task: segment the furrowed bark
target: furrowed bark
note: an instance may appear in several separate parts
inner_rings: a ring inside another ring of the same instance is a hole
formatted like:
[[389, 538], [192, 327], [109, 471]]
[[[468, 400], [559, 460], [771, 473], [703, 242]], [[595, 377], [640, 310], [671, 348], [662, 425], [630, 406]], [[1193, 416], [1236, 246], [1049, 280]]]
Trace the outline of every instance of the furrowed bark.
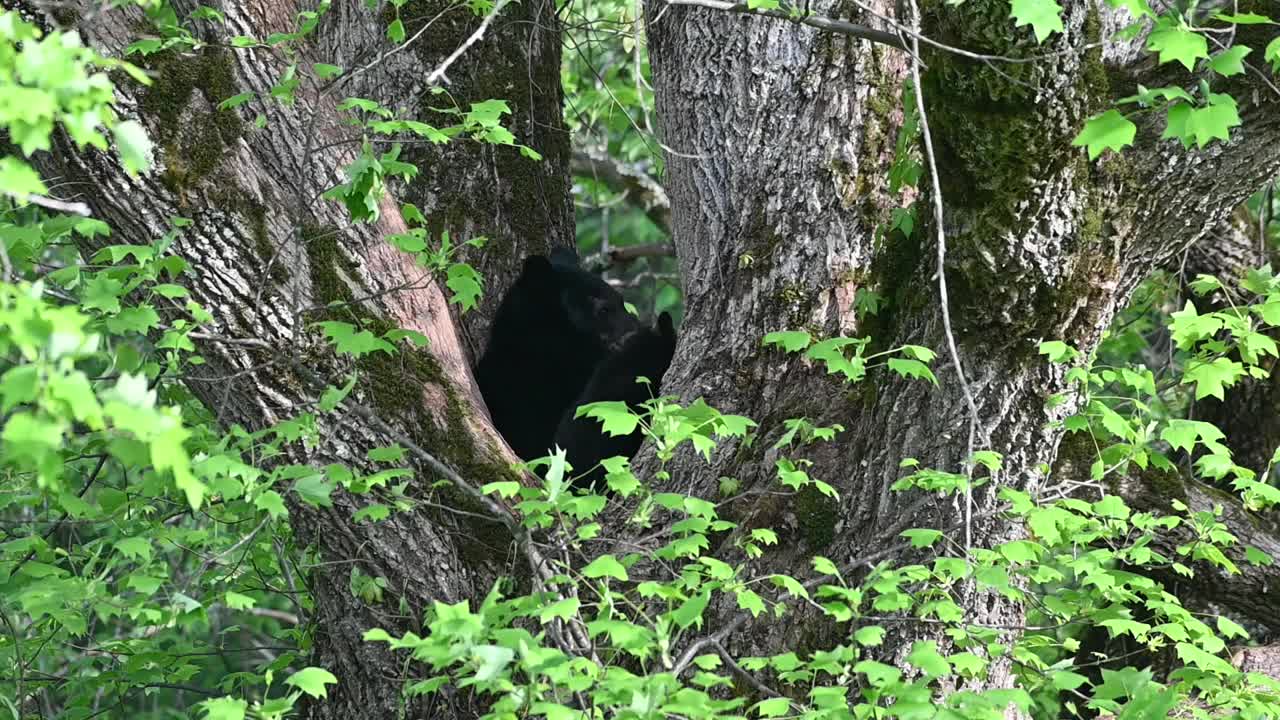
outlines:
[[[190, 54], [160, 53], [140, 60], [156, 79], [149, 89], [121, 79], [116, 107], [143, 122], [156, 144], [156, 170], [130, 179], [112, 156], [73, 148], [63, 137], [55, 153], [38, 159], [43, 173], [68, 187], [114, 229], [110, 243], [150, 244], [167, 230], [167, 217], [191, 218], [174, 248], [195, 270], [181, 280], [216, 320], [196, 340], [206, 363], [188, 384], [225, 424], [263, 429], [312, 406], [326, 383], [338, 385], [353, 371], [361, 378], [342, 409], [319, 417], [316, 447], [290, 444], [287, 460], [320, 468], [339, 462], [358, 472], [374, 471], [366, 451], [395, 443], [416, 445], [457, 471], [472, 487], [514, 476], [508, 465], [515, 459], [489, 424], [469, 370], [470, 358], [483, 344], [463, 345], [451, 307], [436, 281], [383, 238], [406, 229], [392, 194], [383, 200], [379, 222], [353, 226], [339, 204], [319, 199], [320, 193], [342, 180], [337, 170], [353, 158], [361, 137], [333, 109], [347, 95], [370, 98], [418, 117], [424, 105], [447, 102], [427, 94], [421, 79], [474, 32], [480, 21], [462, 6], [412, 1], [401, 9], [415, 41], [393, 54], [384, 37], [388, 18], [357, 4], [336, 3], [298, 58], [303, 79], [290, 106], [269, 99], [286, 66], [275, 51], [207, 48]], [[443, 475], [411, 451], [418, 508], [375, 523], [355, 523], [351, 514], [370, 501], [337, 491], [329, 508], [290, 502], [290, 525], [300, 544], [315, 546], [321, 559], [311, 577], [315, 663], [340, 678], [325, 701], [308, 706], [309, 718], [475, 716], [465, 692], [425, 701], [401, 698], [406, 666], [380, 643], [363, 643], [363, 631], [380, 626], [395, 634], [418, 630], [430, 604], [483, 597], [498, 576], [513, 573], [506, 560], [513, 538], [488, 509], [455, 487], [430, 488]], [[464, 316], [460, 325], [482, 341], [490, 312], [528, 247], [536, 250], [573, 241], [567, 158], [558, 91], [525, 105], [513, 100], [516, 139], [544, 154], [541, 164], [520, 158], [517, 150], [456, 141], [440, 152], [411, 152], [422, 173], [408, 191], [439, 232], [451, 229], [455, 241], [486, 233], [502, 246], [485, 256], [491, 277], [482, 311]], [[494, 97], [535, 97], [533, 83], [558, 82], [559, 30], [550, 4], [514, 3], [447, 73], [458, 81], [509, 68], [500, 85], [458, 92], [464, 104]], [[431, 339], [429, 349], [402, 348], [395, 356], [338, 357], [313, 324], [319, 320], [343, 320], [379, 333], [395, 326], [419, 331]], [[212, 40], [242, 34], [258, 38], [295, 29], [294, 2], [223, 3], [226, 27], [201, 27]], [[79, 31], [104, 54], [118, 55], [146, 24], [139, 12], [81, 5]], [[387, 581], [380, 600], [371, 603], [354, 596], [350, 582], [355, 571]], [[315, 61], [341, 65], [349, 78], [325, 86], [304, 73]], [[512, 197], [546, 198], [546, 204], [519, 215], [506, 206]], [[233, 110], [217, 110], [219, 101], [248, 90], [259, 97]], [[428, 18], [444, 13], [433, 34], [416, 34]], [[174, 2], [181, 18], [199, 3]], [[539, 66], [532, 74], [522, 61], [530, 51]], [[269, 122], [258, 130], [251, 123], [260, 111]]]
[[[838, 560], [865, 557], [868, 548], [885, 547], [907, 526], [951, 527], [967, 516], [963, 504], [888, 492], [905, 457], [948, 471], [960, 471], [968, 448], [969, 412], [939, 324], [932, 227], [918, 228], [911, 238], [874, 232], [900, 200], [886, 196], [885, 177], [900, 116], [898, 89], [908, 60], [899, 52], [777, 21], [655, 3], [646, 14], [658, 107], [665, 134], [674, 231], [686, 285], [686, 323], [665, 387], [757, 419], [763, 427], [752, 449], [723, 447], [709, 468], [690, 454], [676, 458], [670, 485], [712, 497], [718, 476], [737, 477], [747, 489], [771, 482], [780, 420], [799, 416], [847, 428], [835, 443], [810, 448], [811, 473], [840, 489], [840, 505], [802, 496], [786, 501], [756, 496], [733, 509], [738, 521], [788, 530], [770, 564], [794, 569], [813, 551]], [[1241, 112], [1249, 137], [1191, 152], [1158, 139], [1158, 127], [1143, 127], [1136, 147], [1092, 164], [1070, 142], [1086, 118], [1126, 92], [1138, 71], [1116, 65], [1134, 56], [1087, 49], [1113, 21], [1098, 4], [1065, 2], [1064, 33], [1038, 48], [1026, 30], [991, 33], [1008, 24], [1007, 3], [969, 2], [959, 8], [925, 2], [925, 33], [969, 50], [1015, 57], [1050, 55], [1035, 64], [982, 64], [931, 50], [924, 82], [945, 204], [949, 301], [962, 363], [978, 408], [977, 445], [1003, 454], [1003, 471], [972, 499], [970, 541], [983, 547], [1022, 533], [991, 512], [997, 486], [1034, 490], [1045, 480], [1036, 468], [1052, 464], [1062, 434], [1052, 423], [1074, 410], [1072, 401], [1048, 411], [1045, 399], [1066, 389], [1061, 371], [1047, 366], [1035, 351], [1040, 340], [1061, 339], [1088, 353], [1149, 268], [1203, 236], [1280, 166], [1279, 103], [1265, 88], [1245, 94]], [[879, 349], [911, 342], [938, 350], [939, 389], [874, 371], [861, 386], [845, 387], [797, 359], [759, 345], [764, 333], [787, 328], [873, 337]], [[736, 652], [759, 654], [796, 645], [798, 627], [751, 623], [731, 638]], [[1019, 625], [1021, 609], [997, 598], [969, 597], [969, 620], [990, 625]], [[852, 303], [859, 289], [874, 290], [888, 301], [878, 315], [859, 317]], [[886, 646], [890, 655], [905, 653], [924, 633], [908, 629]], [[985, 685], [1009, 683], [1007, 666], [997, 665]], [[838, 6], [814, 2], [812, 10], [832, 17]], [[881, 14], [893, 14], [890, 3], [872, 3]]]

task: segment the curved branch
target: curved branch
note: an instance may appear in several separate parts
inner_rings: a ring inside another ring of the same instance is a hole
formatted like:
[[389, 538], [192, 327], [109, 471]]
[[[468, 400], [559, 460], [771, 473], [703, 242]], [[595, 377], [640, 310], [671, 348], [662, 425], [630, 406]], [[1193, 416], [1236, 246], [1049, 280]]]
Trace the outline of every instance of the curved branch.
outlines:
[[[617, 192], [624, 194], [629, 202], [643, 211], [648, 218], [667, 235], [671, 234], [670, 204], [666, 191], [660, 184], [641, 169], [627, 165], [601, 152], [586, 150], [575, 150], [571, 158], [570, 171], [577, 176], [590, 177]], [[621, 261], [615, 258], [614, 262]]]
[[902, 40], [897, 34], [845, 21], [809, 13], [793, 17], [790, 13], [777, 10], [752, 9], [747, 2], [737, 3], [720, 0], [667, 0], [667, 4], [702, 7], [727, 12], [766, 16], [790, 21], [816, 28], [866, 40], [898, 49], [906, 49]]
[[[1222, 550], [1240, 571], [1235, 574], [1203, 562], [1194, 565], [1194, 576], [1186, 577], [1168, 569], [1143, 570], [1185, 599], [1189, 598], [1223, 607], [1273, 629], [1280, 629], [1280, 562], [1263, 566], [1246, 560], [1245, 549], [1251, 547], [1274, 558], [1280, 558], [1280, 528], [1270, 519], [1248, 510], [1237, 496], [1197, 481], [1179, 477], [1175, 474], [1152, 471], [1123, 477], [1109, 489], [1120, 497], [1135, 511], [1162, 514], [1173, 513], [1172, 499], [1180, 500], [1193, 512], [1211, 512], [1220, 507], [1222, 512], [1218, 519], [1237, 540], [1236, 544]], [[1150, 547], [1167, 558], [1178, 558], [1177, 547], [1194, 541], [1192, 530], [1183, 525], [1156, 535]]]

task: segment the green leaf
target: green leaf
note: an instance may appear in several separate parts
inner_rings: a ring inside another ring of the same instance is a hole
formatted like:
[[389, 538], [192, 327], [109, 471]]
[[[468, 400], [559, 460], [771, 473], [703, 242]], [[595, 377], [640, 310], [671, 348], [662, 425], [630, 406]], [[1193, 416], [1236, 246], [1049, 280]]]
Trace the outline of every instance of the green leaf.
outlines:
[[761, 701], [756, 704], [753, 709], [759, 717], [767, 718], [778, 717], [786, 715], [790, 712], [790, 700], [785, 697], [778, 697]]
[[1222, 320], [1215, 314], [1199, 315], [1191, 300], [1187, 300], [1183, 309], [1170, 314], [1170, 323], [1171, 335], [1176, 345], [1181, 349], [1190, 349], [1201, 339], [1210, 337], [1219, 331], [1223, 326]]
[[357, 358], [377, 351], [394, 354], [395, 346], [367, 330], [356, 330], [355, 326], [349, 323], [334, 321], [325, 321], [318, 324], [333, 342], [338, 352], [352, 355]]
[[1224, 388], [1232, 385], [1245, 374], [1242, 364], [1225, 357], [1218, 357], [1211, 361], [1195, 360], [1190, 362], [1184, 372], [1182, 384], [1196, 384], [1195, 396], [1197, 400], [1210, 396], [1216, 397], [1220, 400], [1224, 399]]
[[26, 364], [13, 366], [0, 377], [0, 412], [9, 413], [15, 406], [33, 401], [38, 397], [40, 390], [38, 379], [40, 375], [40, 367], [35, 364]]
[[373, 522], [378, 522], [387, 518], [390, 514], [390, 508], [386, 505], [379, 503], [373, 503], [362, 508], [353, 513], [352, 518], [353, 522], [359, 523], [364, 521]]
[[129, 558], [135, 560], [141, 559], [145, 562], [150, 562], [152, 555], [152, 548], [149, 540], [142, 537], [131, 537], [120, 540], [115, 543], [115, 547], [116, 551]]
[[124, 284], [105, 273], [99, 273], [91, 278], [85, 285], [82, 301], [83, 308], [100, 310], [106, 313], [117, 313], [121, 310], [120, 297], [124, 290]]
[[449, 266], [447, 273], [446, 284], [453, 293], [449, 303], [461, 305], [464, 313], [474, 308], [482, 294], [482, 278], [476, 270], [466, 263], [454, 263]]
[[[579, 407], [575, 413], [575, 418], [588, 417], [602, 421], [602, 431], [612, 436], [626, 436], [634, 432], [640, 421], [640, 417], [633, 413], [625, 401], [601, 401], [587, 404]], [[583, 472], [589, 468], [577, 468]]]
[[1193, 139], [1198, 147], [1202, 148], [1215, 139], [1226, 141], [1230, 139], [1230, 130], [1241, 125], [1242, 121], [1239, 115], [1235, 99], [1229, 95], [1221, 94], [1211, 94], [1209, 104], [1204, 107], [1191, 108], [1187, 114], [1185, 120], [1183, 139], [1185, 143], [1188, 138]]
[[1053, 687], [1059, 690], [1073, 690], [1088, 682], [1088, 678], [1084, 676], [1074, 672], [1064, 670], [1052, 671], [1049, 676]]
[[568, 597], [545, 607], [539, 612], [539, 619], [541, 623], [545, 624], [554, 619], [567, 621], [577, 613], [581, 603], [577, 597]]
[[398, 44], [403, 42], [406, 36], [405, 29], [403, 24], [400, 18], [396, 18], [388, 27], [387, 32], [387, 37], [393, 42]]
[[1246, 71], [1242, 60], [1251, 53], [1252, 49], [1244, 45], [1234, 45], [1213, 56], [1209, 64], [1210, 69], [1223, 76], [1232, 76], [1242, 74]]
[[199, 705], [204, 714], [204, 720], [244, 720], [247, 708], [247, 701], [237, 698], [224, 697], [211, 699], [200, 702]]
[[153, 328], [159, 326], [161, 318], [151, 305], [124, 308], [115, 317], [111, 317], [106, 320], [106, 327], [113, 334], [121, 335], [130, 332], [145, 334]]
[[329, 671], [316, 667], [307, 667], [295, 673], [285, 680], [285, 685], [292, 685], [313, 698], [322, 698], [327, 696], [326, 684], [337, 684], [337, 678]]
[[803, 585], [797, 580], [789, 575], [775, 574], [770, 579], [776, 585], [783, 588], [786, 592], [794, 597], [809, 599], [810, 595]]
[[474, 679], [479, 682], [487, 682], [499, 677], [515, 657], [514, 651], [508, 648], [494, 645], [480, 645], [472, 648], [472, 653], [475, 659], [479, 661], [479, 665], [474, 672]]
[[620, 562], [612, 555], [605, 555], [596, 559], [585, 567], [581, 572], [585, 577], [590, 578], [610, 577], [625, 582], [628, 578], [626, 570]]
[[255, 606], [256, 602], [253, 597], [230, 591], [224, 594], [224, 601], [227, 607], [236, 610], [242, 610], [251, 608]]
[[688, 598], [671, 614], [672, 619], [679, 628], [684, 629], [695, 624], [701, 629], [702, 623], [702, 615], [711, 598], [710, 592], [708, 591]]
[[1061, 341], [1053, 340], [1040, 342], [1038, 350], [1039, 354], [1046, 355], [1051, 363], [1059, 364], [1070, 361], [1077, 353], [1072, 347]]
[[781, 331], [768, 333], [763, 339], [763, 346], [775, 345], [788, 352], [797, 352], [806, 349], [812, 341], [810, 334], [804, 331]]
[[341, 75], [344, 69], [338, 66], [324, 63], [315, 63], [313, 66], [313, 71], [318, 79], [327, 80]]
[[405, 458], [406, 450], [398, 444], [394, 444], [390, 446], [373, 448], [366, 452], [366, 456], [372, 461], [382, 463], [396, 463], [401, 461]]
[[1011, 0], [1011, 14], [1018, 28], [1024, 25], [1031, 25], [1038, 43], [1043, 43], [1052, 32], [1063, 32], [1064, 28], [1061, 17], [1062, 7], [1054, 0]]
[[1274, 563], [1274, 559], [1266, 553], [1252, 546], [1245, 546], [1245, 553], [1247, 561], [1254, 565], [1265, 566], [1269, 566]]
[[7, 194], [22, 197], [32, 194], [44, 195], [49, 192], [37, 172], [22, 160], [10, 155], [0, 158], [0, 190]]
[[1243, 627], [1225, 616], [1219, 616], [1216, 622], [1219, 633], [1228, 639], [1237, 638], [1247, 639], [1249, 634]]
[[357, 373], [352, 373], [345, 384], [341, 387], [337, 388], [332, 386], [327, 386], [322, 394], [317, 407], [318, 410], [323, 413], [333, 412], [345, 399], [353, 389], [358, 378]]
[[1190, 29], [1186, 26], [1169, 21], [1162, 21], [1149, 37], [1147, 49], [1159, 53], [1159, 63], [1163, 64], [1174, 61], [1180, 62], [1189, 71], [1193, 71], [1197, 60], [1209, 57], [1207, 40], [1203, 35]]
[[839, 576], [839, 572], [834, 563], [830, 560], [821, 556], [814, 556], [812, 559], [812, 564], [815, 570], [823, 575]]
[[427, 347], [430, 343], [429, 338], [424, 334], [418, 331], [398, 328], [385, 332], [383, 337], [389, 341], [394, 343], [403, 340], [408, 340], [413, 346], [420, 347]]
[[150, 168], [152, 153], [152, 144], [143, 127], [135, 121], [130, 120], [116, 124], [112, 132], [118, 147], [121, 159], [128, 173], [132, 175]]
[[937, 386], [936, 378], [927, 365], [916, 360], [897, 358], [889, 358], [887, 364], [889, 369], [899, 375], [905, 378], [916, 378], [926, 380]]
[[491, 494], [496, 493], [503, 498], [510, 498], [518, 495], [521, 487], [520, 483], [515, 481], [498, 481], [483, 485], [479, 490], [485, 494]]
[[901, 536], [906, 537], [915, 548], [923, 548], [932, 546], [936, 542], [944, 536], [941, 531], [930, 529], [909, 529], [901, 533]]
[[312, 474], [298, 479], [293, 486], [293, 491], [305, 502], [316, 507], [332, 507], [332, 501], [330, 496], [336, 488], [336, 482], [321, 474]]
[[267, 512], [273, 520], [278, 519], [287, 515], [287, 511], [282, 496], [274, 490], [266, 490], [255, 498], [254, 503], [254, 507]]
[[735, 592], [738, 607], [751, 613], [753, 618], [758, 617], [766, 608], [763, 600], [758, 594], [751, 590], [747, 589], [742, 589]]
[[862, 626], [853, 635], [855, 641], [860, 645], [871, 647], [881, 645], [886, 634], [886, 630], [880, 626]]
[[1117, 152], [1132, 144], [1136, 134], [1136, 125], [1118, 111], [1112, 109], [1087, 121], [1085, 126], [1072, 142], [1072, 146], [1083, 146], [1087, 147], [1090, 160], [1094, 160], [1108, 149]]
[[1202, 439], [1207, 443], [1222, 440], [1225, 436], [1221, 430], [1211, 423], [1180, 419], [1170, 419], [1168, 425], [1160, 432], [1160, 438], [1167, 443], [1174, 449], [1190, 453], [1193, 449], [1197, 439]]
[[1219, 13], [1214, 15], [1213, 19], [1219, 21], [1235, 24], [1247, 25], [1264, 24], [1276, 24], [1274, 20], [1267, 16], [1251, 12], [1247, 13], [1233, 14]]
[[220, 110], [230, 110], [240, 106], [255, 98], [257, 93], [250, 91], [235, 95], [220, 102], [217, 107]]

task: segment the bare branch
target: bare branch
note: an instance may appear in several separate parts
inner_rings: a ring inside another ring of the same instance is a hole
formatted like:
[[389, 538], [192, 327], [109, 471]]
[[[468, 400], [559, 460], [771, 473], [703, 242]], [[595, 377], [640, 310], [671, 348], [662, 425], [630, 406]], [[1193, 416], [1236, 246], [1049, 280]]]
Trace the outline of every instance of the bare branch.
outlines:
[[736, 3], [717, 0], [667, 0], [669, 5], [680, 5], [704, 7], [721, 11], [765, 16], [788, 20], [819, 29], [868, 40], [877, 43], [904, 50], [906, 46], [896, 34], [845, 21], [810, 14], [799, 17], [792, 17], [789, 13], [775, 10], [761, 10], [751, 9], [747, 3]]
[[443, 77], [447, 80], [445, 74], [451, 65], [474, 44], [481, 39], [492, 22], [510, 0], [498, 0], [490, 12], [483, 20], [478, 28], [431, 72], [426, 79], [426, 86], [432, 86]]
[[644, 211], [647, 217], [667, 235], [671, 233], [670, 203], [664, 188], [644, 171], [620, 162], [599, 151], [576, 150], [571, 157], [571, 172], [576, 175], [590, 177], [623, 194], [629, 202]]

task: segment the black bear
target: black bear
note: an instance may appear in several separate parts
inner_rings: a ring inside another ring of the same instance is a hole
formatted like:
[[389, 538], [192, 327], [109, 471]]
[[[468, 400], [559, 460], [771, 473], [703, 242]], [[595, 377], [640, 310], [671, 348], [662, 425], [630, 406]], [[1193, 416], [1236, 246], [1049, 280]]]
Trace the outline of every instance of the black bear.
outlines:
[[[610, 354], [596, 370], [578, 398], [565, 413], [555, 433], [555, 444], [566, 450], [567, 460], [576, 473], [574, 484], [581, 487], [596, 487], [605, 474], [600, 461], [613, 456], [633, 457], [644, 439], [639, 430], [628, 435], [615, 436], [605, 433], [599, 420], [587, 417], [575, 417], [578, 406], [597, 401], [625, 401], [634, 412], [638, 411], [641, 403], [658, 395], [660, 382], [670, 365], [676, 345], [676, 335], [671, 316], [664, 312], [659, 316], [656, 328], [645, 328], [630, 336], [617, 351]], [[650, 384], [637, 383], [636, 376], [645, 376]]]
[[558, 420], [583, 390], [598, 364], [629, 335], [638, 331], [639, 322], [626, 311], [620, 294], [598, 277], [581, 269], [574, 252], [558, 248], [548, 257], [534, 255], [526, 258], [520, 275], [504, 297], [494, 317], [486, 350], [476, 367], [476, 379], [497, 430], [521, 459], [528, 461], [549, 454]]

